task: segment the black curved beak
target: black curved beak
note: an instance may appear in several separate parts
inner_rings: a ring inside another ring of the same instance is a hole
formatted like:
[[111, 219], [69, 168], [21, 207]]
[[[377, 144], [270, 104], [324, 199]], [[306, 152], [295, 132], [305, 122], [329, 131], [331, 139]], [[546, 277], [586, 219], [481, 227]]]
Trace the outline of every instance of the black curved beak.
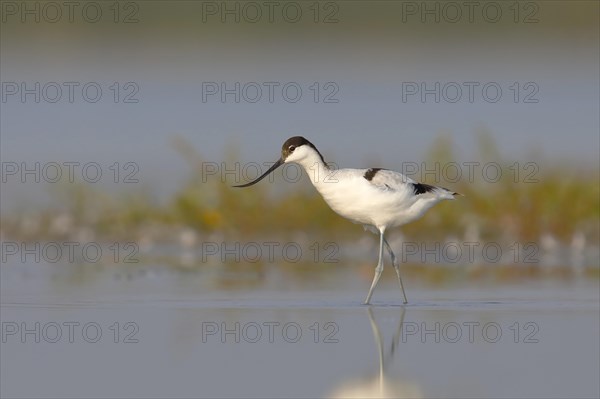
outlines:
[[280, 159], [273, 164], [265, 173], [253, 181], [252, 182], [240, 185], [234, 185], [233, 187], [241, 188], [243, 187], [247, 187], [256, 184], [284, 163], [284, 160], [280, 158]]

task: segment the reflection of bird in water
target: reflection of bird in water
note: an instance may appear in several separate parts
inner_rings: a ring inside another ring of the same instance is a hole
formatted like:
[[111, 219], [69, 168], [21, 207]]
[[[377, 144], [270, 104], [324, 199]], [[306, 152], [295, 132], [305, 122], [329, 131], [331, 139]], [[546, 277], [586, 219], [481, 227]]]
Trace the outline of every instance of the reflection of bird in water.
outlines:
[[368, 313], [375, 341], [378, 349], [379, 363], [379, 371], [377, 377], [364, 380], [356, 380], [343, 385], [334, 391], [329, 397], [333, 398], [421, 398], [423, 396], [418, 386], [413, 383], [402, 381], [398, 381], [397, 378], [386, 378], [385, 371], [391, 362], [394, 356], [397, 352], [397, 348], [401, 334], [405, 312], [405, 308], [402, 307], [399, 323], [392, 340], [392, 343], [387, 358], [384, 352], [384, 341], [379, 327], [374, 317], [371, 307], [368, 307]]

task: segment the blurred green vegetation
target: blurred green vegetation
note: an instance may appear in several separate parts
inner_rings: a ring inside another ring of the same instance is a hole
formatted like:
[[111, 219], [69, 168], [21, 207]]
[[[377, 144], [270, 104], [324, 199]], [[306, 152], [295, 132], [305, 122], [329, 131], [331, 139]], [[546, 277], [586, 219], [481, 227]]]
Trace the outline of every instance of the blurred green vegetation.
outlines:
[[[81, 239], [81, 235], [100, 240], [132, 240], [170, 243], [181, 239], [181, 233], [190, 231], [201, 237], [217, 234], [223, 237], [263, 238], [267, 237], [290, 238], [299, 233], [335, 240], [356, 238], [364, 233], [362, 227], [351, 223], [334, 213], [314, 189], [286, 189], [283, 194], [271, 192], [278, 184], [260, 184], [245, 190], [234, 189], [218, 175], [202, 176], [203, 158], [186, 142], [178, 138], [174, 145], [191, 167], [189, 178], [166, 202], [160, 202], [143, 189], [133, 192], [110, 195], [83, 183], [54, 185], [53, 190], [63, 209], [48, 209], [30, 214], [21, 212], [1, 216], [3, 237], [17, 240]], [[576, 234], [584, 236], [587, 243], [597, 243], [600, 237], [600, 178], [598, 170], [582, 170], [566, 165], [537, 167], [538, 162], [525, 169], [519, 164], [520, 174], [515, 177], [514, 163], [501, 157], [489, 135], [481, 134], [479, 140], [479, 153], [475, 159], [499, 164], [504, 172], [497, 182], [462, 179], [456, 183], [429, 181], [424, 182], [448, 187], [463, 194], [454, 201], [443, 201], [419, 220], [400, 228], [407, 239], [422, 240], [443, 240], [449, 238], [538, 242], [547, 234], [568, 245]], [[425, 161], [428, 165], [437, 162], [443, 165], [455, 159], [451, 140], [441, 137], [431, 147]], [[298, 185], [308, 188], [308, 179], [305, 175]], [[227, 156], [228, 162], [234, 162], [237, 157], [232, 153]]]
[[[378, 34], [382, 31], [446, 32], [449, 25], [456, 31], [471, 32], [475, 29], [488, 37], [509, 34], [517, 29], [544, 29], [544, 33], [568, 30], [575, 32], [587, 31], [592, 34], [598, 26], [598, 1], [546, 0], [532, 2], [500, 2], [489, 0], [480, 1], [469, 6], [460, 2], [446, 9], [443, 3], [432, 0], [422, 1], [338, 1], [324, 2], [317, 8], [314, 1], [304, 2], [285, 0], [273, 4], [272, 8], [260, 2], [248, 11], [244, 10], [243, 2], [227, 1], [146, 1], [125, 3], [117, 11], [112, 2], [100, 6], [101, 16], [93, 24], [80, 22], [85, 21], [82, 11], [89, 2], [96, 6], [97, 2], [90, 0], [78, 1], [73, 13], [73, 22], [67, 18], [67, 7], [60, 3], [62, 18], [45, 17], [47, 13], [39, 11], [41, 23], [31, 24], [21, 32], [28, 36], [38, 34], [42, 29], [53, 28], [57, 34], [76, 31], [79, 35], [72, 37], [64, 36], [64, 40], [80, 41], [82, 37], [94, 36], [88, 26], [111, 26], [114, 35], [129, 31], [136, 39], [141, 34], [158, 29], [166, 35], [188, 32], [239, 32], [250, 26], [254, 30], [263, 33], [294, 35], [301, 29], [307, 33], [320, 25], [329, 25], [348, 32], [360, 29], [362, 33]], [[21, 6], [16, 1], [16, 13], [12, 5], [1, 28], [8, 33], [19, 31], [21, 16]], [[297, 3], [301, 4], [300, 11], [302, 18], [296, 18], [292, 11], [284, 12], [290, 2], [295, 13]], [[29, 6], [34, 9], [43, 9], [43, 1], [34, 8], [33, 2]], [[254, 8], [259, 8], [259, 18], [254, 18]], [[30, 14], [25, 21], [33, 21], [36, 14]], [[222, 30], [224, 20], [229, 23], [226, 30]], [[500, 12], [500, 17], [496, 17], [495, 12]], [[486, 10], [489, 3], [491, 10]], [[429, 22], [423, 25], [422, 20]], [[228, 13], [224, 10], [234, 10]]]

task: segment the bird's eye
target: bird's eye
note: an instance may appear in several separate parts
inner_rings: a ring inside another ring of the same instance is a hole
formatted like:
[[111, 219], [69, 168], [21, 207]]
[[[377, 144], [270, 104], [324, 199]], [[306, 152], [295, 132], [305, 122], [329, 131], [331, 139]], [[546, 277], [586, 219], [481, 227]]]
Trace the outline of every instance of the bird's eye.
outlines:
[[289, 148], [288, 147], [290, 153], [294, 151], [296, 147], [294, 145], [290, 145]]

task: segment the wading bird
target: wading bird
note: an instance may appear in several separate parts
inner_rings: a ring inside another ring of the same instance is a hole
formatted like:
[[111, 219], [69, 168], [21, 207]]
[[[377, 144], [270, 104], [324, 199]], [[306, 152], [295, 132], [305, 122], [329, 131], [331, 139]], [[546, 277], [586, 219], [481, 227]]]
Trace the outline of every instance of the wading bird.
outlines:
[[440, 187], [419, 183], [397, 172], [380, 168], [360, 169], [331, 169], [315, 146], [304, 137], [296, 136], [287, 140], [283, 145], [280, 158], [262, 175], [252, 182], [234, 187], [247, 187], [257, 183], [284, 163], [296, 163], [302, 166], [310, 177], [313, 184], [329, 206], [337, 213], [355, 223], [362, 224], [365, 228], [380, 236], [379, 257], [372, 283], [364, 303], [368, 305], [384, 268], [383, 257], [384, 245], [391, 256], [405, 304], [407, 300], [400, 274], [399, 266], [396, 257], [384, 235], [387, 229], [406, 224], [419, 218], [431, 207], [442, 200], [450, 200], [459, 194]]

